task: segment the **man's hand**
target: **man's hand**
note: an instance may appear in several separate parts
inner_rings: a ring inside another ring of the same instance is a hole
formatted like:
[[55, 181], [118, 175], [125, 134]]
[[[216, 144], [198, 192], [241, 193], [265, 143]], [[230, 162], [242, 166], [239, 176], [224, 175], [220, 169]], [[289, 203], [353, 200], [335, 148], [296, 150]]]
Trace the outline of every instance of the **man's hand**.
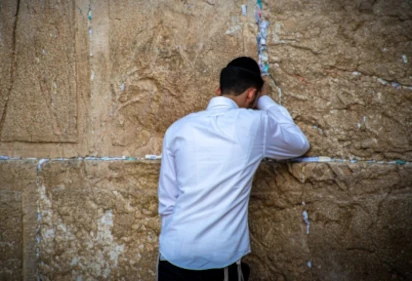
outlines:
[[258, 92], [256, 97], [252, 108], [254, 109], [258, 109], [257, 106], [257, 102], [260, 97], [266, 95], [268, 95], [269, 90], [269, 86], [268, 82], [265, 81], [260, 91]]
[[269, 91], [270, 91], [270, 87], [268, 81], [266, 81], [268, 79], [265, 79], [265, 81], [263, 85], [260, 92], [260, 96], [259, 97], [264, 95], [268, 95]]

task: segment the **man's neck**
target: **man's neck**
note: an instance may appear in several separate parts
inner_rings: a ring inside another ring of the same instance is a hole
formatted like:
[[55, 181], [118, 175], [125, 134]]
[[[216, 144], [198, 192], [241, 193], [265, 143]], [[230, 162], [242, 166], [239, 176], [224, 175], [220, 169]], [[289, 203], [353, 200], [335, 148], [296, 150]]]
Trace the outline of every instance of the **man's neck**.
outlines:
[[239, 108], [243, 108], [245, 106], [242, 106], [242, 102], [240, 96], [236, 96], [232, 94], [225, 94], [220, 96], [228, 98], [232, 100], [237, 104]]

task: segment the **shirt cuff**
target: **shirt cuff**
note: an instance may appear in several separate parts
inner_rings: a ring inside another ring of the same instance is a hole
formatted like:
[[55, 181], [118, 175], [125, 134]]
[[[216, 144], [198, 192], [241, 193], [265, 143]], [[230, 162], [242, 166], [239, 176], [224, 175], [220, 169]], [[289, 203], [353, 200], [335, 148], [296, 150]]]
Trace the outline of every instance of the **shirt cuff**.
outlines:
[[266, 95], [264, 95], [259, 98], [257, 102], [257, 108], [260, 110], [267, 110], [271, 107], [274, 106], [278, 106], [278, 105], [273, 99]]

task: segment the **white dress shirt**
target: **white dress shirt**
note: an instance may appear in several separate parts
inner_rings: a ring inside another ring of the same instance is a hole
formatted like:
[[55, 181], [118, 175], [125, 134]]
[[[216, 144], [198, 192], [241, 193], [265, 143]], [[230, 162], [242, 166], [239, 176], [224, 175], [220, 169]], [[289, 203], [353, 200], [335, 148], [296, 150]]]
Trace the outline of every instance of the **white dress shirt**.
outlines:
[[269, 96], [261, 96], [258, 101], [258, 110], [242, 109], [232, 100], [226, 97], [213, 97], [206, 110], [191, 114], [177, 121], [168, 128], [164, 137], [161, 168], [159, 180], [159, 211], [162, 222], [159, 250], [162, 258], [179, 267], [194, 270], [202, 270], [214, 268], [223, 268], [235, 262], [250, 252], [248, 221], [248, 204], [253, 176], [263, 158], [286, 159], [300, 156], [308, 150], [309, 144], [305, 136], [294, 122], [286, 109], [275, 103]]

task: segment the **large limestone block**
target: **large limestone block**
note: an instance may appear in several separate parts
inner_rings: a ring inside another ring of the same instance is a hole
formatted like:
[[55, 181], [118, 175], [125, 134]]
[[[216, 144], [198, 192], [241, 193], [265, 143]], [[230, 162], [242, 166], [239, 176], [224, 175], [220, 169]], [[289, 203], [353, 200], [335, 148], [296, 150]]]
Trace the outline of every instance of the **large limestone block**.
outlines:
[[0, 280], [34, 280], [37, 266], [36, 253], [36, 228], [37, 224], [36, 191], [36, 161], [0, 161], [0, 262]]
[[[98, 156], [140, 156], [150, 153], [160, 153], [164, 131], [171, 123], [191, 112], [204, 109], [217, 88], [219, 71], [225, 64], [236, 56], [245, 55], [257, 57], [255, 36], [257, 29], [254, 19], [255, 1], [165, 1], [94, 1], [77, 0], [62, 3], [57, 1], [51, 2], [33, 1], [19, 8], [16, 27], [16, 52], [11, 90], [2, 94], [0, 108], [4, 108], [6, 93], [10, 96], [1, 132], [0, 154], [21, 157], [71, 157], [91, 155]], [[241, 15], [241, 4], [248, 4], [248, 16]], [[9, 48], [4, 47], [5, 52], [10, 53]], [[4, 76], [11, 74], [8, 69]]]
[[77, 105], [76, 90], [75, 35], [74, 13], [76, 8], [73, 1], [31, 1], [18, 6], [14, 34], [14, 64], [11, 90], [8, 97], [8, 104], [1, 135], [1, 141], [48, 142], [75, 142], [77, 138]]
[[[71, 157], [91, 155], [110, 156], [141, 156], [148, 153], [160, 153], [162, 137], [166, 128], [177, 119], [191, 112], [204, 109], [217, 88], [219, 70], [231, 59], [240, 55], [256, 56], [256, 39], [257, 27], [254, 19], [255, 1], [101, 1], [30, 1], [26, 3], [8, 0], [0, 3], [0, 76], [0, 154], [27, 157]], [[412, 61], [410, 27], [412, 10], [410, 1], [336, 1], [298, 2], [282, 1], [263, 1], [264, 17], [270, 21], [268, 40], [270, 72], [279, 89], [274, 88], [272, 96], [288, 108], [297, 122], [308, 136], [312, 146], [309, 155], [322, 155], [348, 158], [381, 159], [411, 159]], [[240, 4], [248, 4], [248, 16], [241, 15]]]
[[[256, 38], [257, 27], [254, 20], [255, 1], [175, 1], [161, 0], [159, 1], [118, 1], [110, 3], [110, 51], [112, 98], [111, 109], [113, 113], [112, 144], [124, 148], [125, 154], [140, 155], [147, 153], [159, 153], [164, 132], [171, 123], [191, 112], [205, 109], [210, 98], [214, 96], [217, 88], [220, 69], [236, 56], [245, 55], [256, 57]], [[249, 11], [247, 16], [241, 15], [241, 4], [248, 4]]]
[[[412, 246], [410, 239], [412, 228], [409, 222], [412, 212], [412, 167], [408, 166], [354, 163], [308, 163], [294, 164], [265, 162], [261, 165], [256, 175], [250, 202], [249, 224], [251, 233], [252, 253], [246, 259], [252, 268], [252, 280], [401, 280], [411, 278]], [[43, 280], [123, 280], [154, 280], [160, 223], [157, 214], [157, 186], [159, 162], [119, 161], [73, 161], [51, 161], [43, 164], [39, 179], [41, 197], [39, 205], [41, 215], [40, 272]], [[309, 229], [305, 223], [302, 212], [308, 212]]]
[[[281, 90], [281, 103], [291, 110], [292, 114], [308, 136], [312, 146], [310, 155], [323, 155], [349, 158], [356, 157], [367, 159], [412, 159], [411, 117], [412, 113], [412, 42], [410, 22], [412, 18], [412, 5], [410, 1], [367, 1], [335, 1], [325, 0], [313, 2], [294, 1], [265, 1], [264, 10], [264, 17], [270, 21], [268, 44], [271, 75]], [[280, 96], [275, 88], [273, 96]]]
[[40, 189], [41, 199], [38, 206], [42, 215], [41, 226], [40, 259], [40, 273], [42, 280], [154, 280], [155, 266], [157, 255], [157, 238], [160, 226], [157, 214], [157, 181], [159, 169], [159, 165], [155, 163], [130, 162], [74, 161], [53, 161], [43, 164], [40, 176]]
[[[263, 163], [256, 175], [250, 202], [250, 216], [249, 220], [252, 236], [252, 253], [247, 259], [251, 264], [254, 272], [253, 280], [407, 280], [412, 279], [412, 244], [411, 240], [412, 228], [410, 221], [412, 214], [412, 166], [356, 164], [322, 163], [281, 164]], [[309, 229], [305, 223], [303, 215], [304, 210], [308, 213]]]
[[[89, 1], [81, 0], [61, 2], [30, 1], [27, 5], [22, 2], [12, 11], [8, 11], [9, 16], [1, 16], [0, 20], [11, 26], [15, 14], [15, 29], [8, 32], [10, 38], [4, 36], [6, 42], [14, 39], [14, 57], [12, 47], [0, 43], [0, 52], [5, 58], [1, 57], [2, 65], [1, 82], [0, 112], [5, 108], [0, 127], [1, 138], [0, 147], [0, 155], [7, 155], [13, 157], [71, 157], [92, 154], [88, 147], [95, 141], [90, 137], [94, 134], [90, 128], [91, 120], [90, 116], [92, 108], [90, 104], [90, 39], [88, 30], [89, 24], [88, 15]], [[10, 67], [6, 66], [9, 58], [13, 60]], [[10, 80], [10, 87], [6, 87], [4, 83]], [[5, 1], [1, 1], [1, 7], [5, 8]], [[4, 107], [1, 100], [8, 100]]]

